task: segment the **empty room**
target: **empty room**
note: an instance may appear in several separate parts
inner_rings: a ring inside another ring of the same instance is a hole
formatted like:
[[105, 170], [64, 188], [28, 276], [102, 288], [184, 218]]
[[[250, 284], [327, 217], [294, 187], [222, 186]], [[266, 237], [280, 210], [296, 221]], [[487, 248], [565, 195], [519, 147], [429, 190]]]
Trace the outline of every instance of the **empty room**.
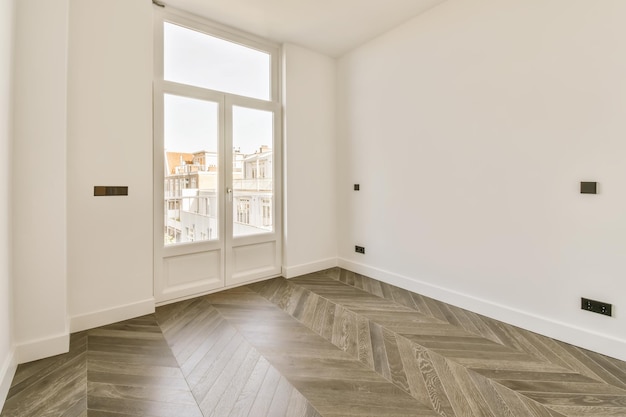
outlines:
[[626, 215], [626, 173], [626, 1], [577, 0], [0, 0], [0, 417], [248, 416], [331, 417], [349, 416], [508, 417], [626, 417]]

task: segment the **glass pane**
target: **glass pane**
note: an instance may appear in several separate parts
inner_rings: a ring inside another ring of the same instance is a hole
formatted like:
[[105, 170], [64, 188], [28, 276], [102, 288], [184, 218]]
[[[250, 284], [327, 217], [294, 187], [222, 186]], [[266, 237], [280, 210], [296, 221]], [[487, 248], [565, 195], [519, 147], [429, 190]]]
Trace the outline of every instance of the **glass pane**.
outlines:
[[273, 206], [274, 202], [273, 189], [273, 113], [271, 112], [234, 106], [233, 112], [233, 235], [237, 237], [273, 231]]
[[219, 109], [217, 103], [166, 94], [164, 98], [164, 141], [165, 145], [164, 212], [164, 242], [166, 246], [174, 244], [218, 239], [218, 125]]
[[254, 98], [270, 100], [270, 55], [266, 53], [193, 30], [169, 23], [164, 23], [164, 79], [166, 80]]

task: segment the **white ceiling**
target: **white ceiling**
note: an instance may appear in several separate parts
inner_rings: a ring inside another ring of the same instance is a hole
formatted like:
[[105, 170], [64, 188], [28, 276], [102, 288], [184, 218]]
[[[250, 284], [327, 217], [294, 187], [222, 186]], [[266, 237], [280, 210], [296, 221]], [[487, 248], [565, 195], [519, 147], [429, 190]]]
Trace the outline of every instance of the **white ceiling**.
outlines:
[[175, 7], [280, 43], [293, 43], [335, 57], [340, 56], [367, 41], [403, 23], [445, 0], [162, 0], [166, 5]]

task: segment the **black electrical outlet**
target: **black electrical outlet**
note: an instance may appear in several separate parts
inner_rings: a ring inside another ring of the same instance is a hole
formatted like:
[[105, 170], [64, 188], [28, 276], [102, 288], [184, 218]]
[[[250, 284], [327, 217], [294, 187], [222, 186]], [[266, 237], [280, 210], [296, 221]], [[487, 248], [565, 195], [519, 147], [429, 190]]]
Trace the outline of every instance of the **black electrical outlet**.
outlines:
[[360, 189], [360, 184], [354, 184], [354, 191], [359, 191]]
[[365, 254], [365, 248], [361, 246], [355, 246], [355, 251], [356, 253]]
[[581, 309], [608, 316], [612, 316], [612, 305], [608, 303], [592, 300], [584, 298], [581, 298]]

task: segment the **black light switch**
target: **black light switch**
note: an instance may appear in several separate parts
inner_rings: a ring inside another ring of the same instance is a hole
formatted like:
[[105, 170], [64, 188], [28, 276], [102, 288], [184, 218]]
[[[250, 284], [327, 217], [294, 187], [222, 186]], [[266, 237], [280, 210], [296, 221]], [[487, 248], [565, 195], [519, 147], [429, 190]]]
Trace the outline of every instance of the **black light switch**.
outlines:
[[360, 185], [358, 184], [354, 184], [354, 191], [359, 191], [360, 189]]
[[580, 185], [580, 193], [583, 194], [597, 194], [597, 182], [581, 182]]
[[94, 196], [128, 196], [128, 186], [94, 186]]

